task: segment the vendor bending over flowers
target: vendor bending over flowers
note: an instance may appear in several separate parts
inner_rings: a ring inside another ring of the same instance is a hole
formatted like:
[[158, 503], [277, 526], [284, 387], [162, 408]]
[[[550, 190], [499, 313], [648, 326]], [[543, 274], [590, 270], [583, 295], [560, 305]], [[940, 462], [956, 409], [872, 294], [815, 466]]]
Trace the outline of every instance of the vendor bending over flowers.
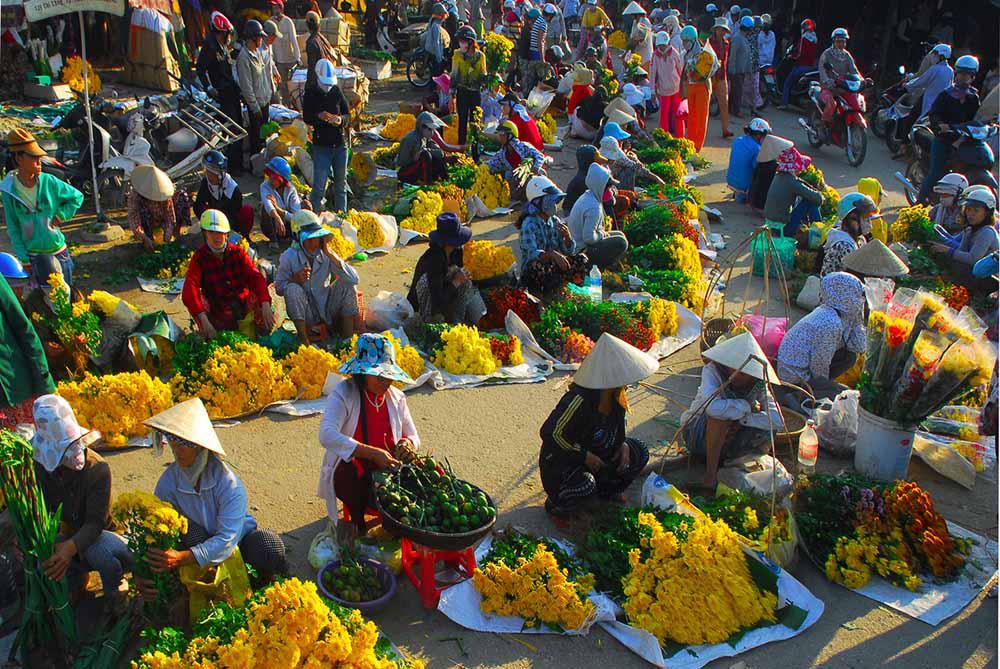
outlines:
[[542, 443], [539, 459], [540, 477], [547, 496], [545, 510], [556, 517], [572, 514], [586, 498], [596, 495], [607, 500], [619, 497], [644, 468], [649, 460], [648, 449], [641, 441], [626, 437], [626, 414], [628, 410], [625, 388], [646, 378], [660, 367], [657, 359], [605, 332], [580, 366], [569, 389], [546, 420], [540, 431]]
[[516, 126], [510, 121], [503, 121], [497, 130], [500, 141], [501, 147], [490, 159], [487, 165], [492, 174], [502, 174], [509, 184], [512, 202], [525, 200], [525, 187], [530, 176], [541, 174], [545, 160], [545, 156], [530, 144], [519, 139], [519, 132]]
[[702, 370], [700, 387], [690, 407], [681, 417], [684, 441], [690, 453], [706, 456], [706, 470], [700, 486], [709, 494], [713, 494], [717, 484], [717, 472], [723, 453], [728, 458], [736, 457], [759, 448], [768, 442], [769, 428], [779, 431], [783, 426], [783, 420], [774, 398], [767, 390], [764, 379], [773, 384], [781, 384], [752, 334], [747, 332], [717, 344], [702, 354], [707, 361]]
[[330, 519], [336, 523], [338, 499], [345, 505], [346, 518], [350, 523], [341, 534], [341, 538], [350, 541], [366, 533], [365, 512], [373, 503], [372, 473], [376, 471], [391, 468], [414, 457], [420, 441], [403, 392], [392, 386], [393, 381], [413, 383], [412, 379], [397, 365], [392, 341], [381, 335], [367, 333], [359, 336], [355, 355], [340, 368], [340, 373], [347, 375], [330, 393], [320, 426], [319, 439], [325, 450], [317, 494], [325, 500]]
[[[279, 535], [271, 530], [259, 528], [255, 519], [247, 511], [247, 494], [243, 482], [222, 460], [225, 454], [202, 401], [195, 398], [176, 405], [143, 422], [153, 430], [154, 442], [158, 450], [165, 441], [172, 450], [174, 462], [166, 468], [156, 485], [154, 493], [160, 500], [170, 503], [188, 522], [188, 532], [181, 537], [184, 548], [179, 550], [150, 548], [147, 555], [153, 570], [159, 572], [173, 570], [185, 565], [197, 565], [202, 568], [221, 564], [230, 558], [237, 546], [245, 563], [254, 568], [265, 582], [287, 571], [285, 547]], [[152, 582], [137, 578], [143, 596], [156, 596]]]

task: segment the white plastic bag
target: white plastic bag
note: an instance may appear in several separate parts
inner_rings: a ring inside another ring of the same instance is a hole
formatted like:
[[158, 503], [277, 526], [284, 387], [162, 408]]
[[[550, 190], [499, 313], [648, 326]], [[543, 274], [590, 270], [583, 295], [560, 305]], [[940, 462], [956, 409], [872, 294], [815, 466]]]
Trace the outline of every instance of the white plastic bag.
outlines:
[[819, 441], [820, 448], [836, 456], [844, 457], [853, 454], [858, 431], [858, 421], [859, 391], [848, 389], [838, 394], [833, 400], [826, 399], [818, 403], [814, 411], [815, 428]]
[[329, 522], [328, 525], [314, 537], [310, 545], [307, 557], [309, 563], [314, 569], [319, 570], [329, 562], [339, 559], [339, 547], [335, 538], [335, 529]]
[[366, 301], [365, 316], [365, 322], [370, 330], [378, 332], [400, 328], [409, 319], [414, 316], [414, 309], [407, 299], [402, 294], [382, 290], [372, 300]]
[[726, 462], [724, 467], [718, 471], [718, 481], [736, 490], [755, 493], [766, 496], [771, 496], [772, 489], [776, 489], [778, 498], [782, 498], [791, 492], [794, 481], [781, 462], [767, 454], [749, 454], [734, 460]]
[[802, 289], [796, 299], [796, 304], [803, 309], [810, 311], [820, 304], [820, 290], [821, 282], [819, 277], [815, 275], [810, 275], [807, 279]]

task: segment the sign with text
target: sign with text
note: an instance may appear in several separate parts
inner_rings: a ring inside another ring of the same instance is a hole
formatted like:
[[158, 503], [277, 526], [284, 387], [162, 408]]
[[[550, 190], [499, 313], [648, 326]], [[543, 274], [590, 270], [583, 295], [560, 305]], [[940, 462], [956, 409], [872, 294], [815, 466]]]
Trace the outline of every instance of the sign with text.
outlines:
[[97, 11], [122, 16], [124, 12], [124, 0], [25, 0], [24, 8], [28, 21], [39, 21], [54, 16], [82, 11]]

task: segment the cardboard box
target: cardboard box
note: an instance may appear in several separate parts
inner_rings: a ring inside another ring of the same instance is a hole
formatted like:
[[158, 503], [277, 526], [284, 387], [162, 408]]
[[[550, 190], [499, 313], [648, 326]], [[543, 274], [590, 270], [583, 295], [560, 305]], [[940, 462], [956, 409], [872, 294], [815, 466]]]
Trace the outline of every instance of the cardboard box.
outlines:
[[392, 63], [389, 61], [381, 61], [357, 59], [351, 59], [358, 66], [359, 66], [367, 78], [374, 80], [381, 80], [390, 78], [392, 75]]
[[24, 86], [24, 93], [26, 97], [41, 100], [55, 102], [75, 99], [75, 95], [67, 84], [57, 84], [45, 86], [29, 82], [26, 82]]

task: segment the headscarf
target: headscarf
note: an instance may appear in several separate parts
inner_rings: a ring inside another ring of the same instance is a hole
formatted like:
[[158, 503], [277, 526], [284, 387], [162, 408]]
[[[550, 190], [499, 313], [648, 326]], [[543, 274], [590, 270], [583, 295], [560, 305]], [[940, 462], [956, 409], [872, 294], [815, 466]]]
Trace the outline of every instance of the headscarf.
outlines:
[[75, 471], [83, 470], [86, 460], [85, 451], [86, 445], [100, 439], [100, 433], [86, 429], [79, 425], [72, 408], [63, 397], [52, 394], [39, 396], [34, 402], [32, 408], [35, 427], [35, 433], [31, 441], [33, 449], [33, 458], [48, 472], [52, 474], [61, 464]]
[[807, 41], [813, 43], [817, 43], [817, 34], [813, 31], [807, 31], [802, 33], [802, 38]]
[[777, 171], [789, 173], [795, 175], [800, 173], [809, 167], [812, 161], [809, 156], [801, 154], [795, 147], [791, 147], [782, 152], [777, 159]]
[[884, 194], [884, 190], [879, 180], [873, 177], [862, 177], [857, 184], [857, 191], [869, 197], [878, 207]]
[[836, 312], [844, 324], [843, 340], [846, 342], [859, 337], [864, 338], [864, 329], [862, 323], [865, 301], [864, 284], [855, 276], [845, 272], [830, 272], [821, 280], [820, 293], [820, 303]]
[[171, 445], [197, 449], [197, 454], [193, 463], [187, 467], [182, 466], [177, 463], [179, 469], [184, 477], [192, 488], [196, 489], [201, 476], [206, 468], [209, 458], [212, 454], [209, 450], [202, 447], [198, 444], [181, 438], [174, 435], [168, 435]]
[[663, 23], [664, 30], [672, 39], [677, 34], [680, 29], [679, 19], [676, 16], [671, 14], [666, 17]]

